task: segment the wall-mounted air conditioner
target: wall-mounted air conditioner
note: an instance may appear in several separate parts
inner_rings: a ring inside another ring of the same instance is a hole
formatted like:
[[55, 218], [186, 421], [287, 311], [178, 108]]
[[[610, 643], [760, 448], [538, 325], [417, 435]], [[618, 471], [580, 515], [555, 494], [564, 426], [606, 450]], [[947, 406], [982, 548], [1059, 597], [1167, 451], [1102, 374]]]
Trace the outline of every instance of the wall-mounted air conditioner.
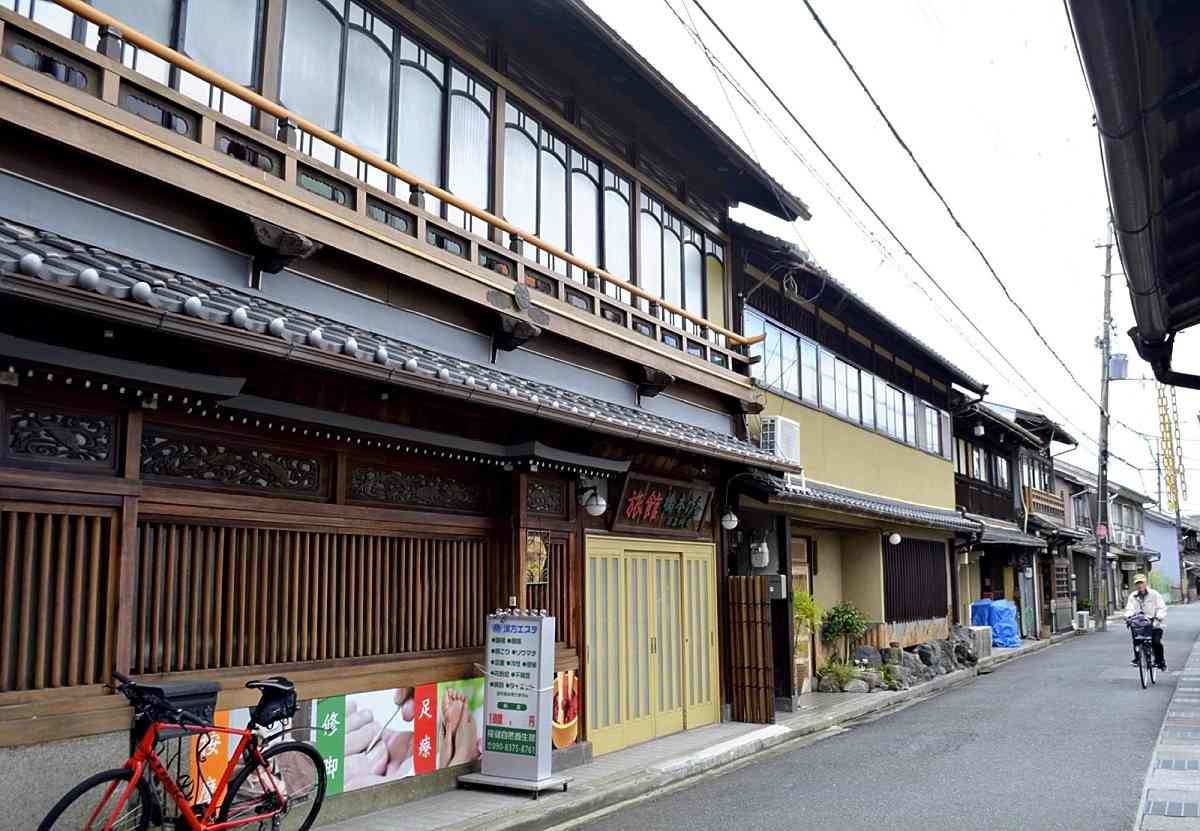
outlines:
[[800, 426], [796, 421], [782, 416], [765, 416], [761, 418], [760, 446], [762, 450], [772, 453], [781, 459], [795, 465], [800, 465]]

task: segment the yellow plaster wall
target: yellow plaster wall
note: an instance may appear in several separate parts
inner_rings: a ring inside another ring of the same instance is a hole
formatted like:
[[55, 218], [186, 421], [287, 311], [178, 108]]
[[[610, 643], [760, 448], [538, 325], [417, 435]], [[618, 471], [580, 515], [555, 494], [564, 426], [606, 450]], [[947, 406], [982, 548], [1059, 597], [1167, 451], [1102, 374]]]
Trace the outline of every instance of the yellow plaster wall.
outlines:
[[816, 542], [817, 556], [817, 573], [813, 581], [813, 597], [822, 608], [827, 609], [839, 603], [843, 598], [843, 564], [841, 534], [827, 532], [821, 532], [811, 535]]
[[859, 608], [870, 621], [882, 621], [884, 612], [884, 596], [881, 535], [875, 531], [863, 531], [842, 533], [841, 578], [844, 599]]
[[767, 392], [764, 415], [781, 415], [796, 421], [800, 424], [800, 460], [807, 476], [830, 484], [907, 501], [952, 509], [955, 504], [954, 474], [952, 462], [901, 443], [826, 413]]

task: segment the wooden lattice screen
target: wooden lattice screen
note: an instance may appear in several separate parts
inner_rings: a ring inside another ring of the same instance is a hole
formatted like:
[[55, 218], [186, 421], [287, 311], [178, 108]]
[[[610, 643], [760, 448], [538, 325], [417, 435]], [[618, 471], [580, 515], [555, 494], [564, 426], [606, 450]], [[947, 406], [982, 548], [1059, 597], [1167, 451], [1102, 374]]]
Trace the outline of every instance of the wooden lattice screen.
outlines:
[[764, 576], [732, 576], [727, 579], [731, 623], [729, 637], [732, 667], [732, 716], [735, 721], [755, 723], [774, 723], [774, 662], [768, 578]]
[[579, 624], [577, 617], [579, 605], [576, 595], [578, 579], [577, 568], [571, 555], [570, 535], [566, 534], [551, 534], [549, 541], [549, 578], [547, 583], [527, 586], [528, 607], [534, 609], [545, 609], [556, 618], [556, 641], [571, 647], [578, 647], [577, 637]]
[[139, 525], [139, 552], [135, 585], [132, 664], [135, 673], [154, 673], [424, 652], [480, 647], [484, 643], [484, 573], [488, 544], [482, 537], [440, 538], [397, 534], [253, 528], [145, 521]]
[[0, 513], [0, 691], [19, 691], [107, 682], [113, 661], [109, 622], [115, 600], [114, 571], [110, 556], [115, 547], [113, 539], [113, 515], [104, 509], [72, 508], [69, 513], [55, 506], [8, 503]]

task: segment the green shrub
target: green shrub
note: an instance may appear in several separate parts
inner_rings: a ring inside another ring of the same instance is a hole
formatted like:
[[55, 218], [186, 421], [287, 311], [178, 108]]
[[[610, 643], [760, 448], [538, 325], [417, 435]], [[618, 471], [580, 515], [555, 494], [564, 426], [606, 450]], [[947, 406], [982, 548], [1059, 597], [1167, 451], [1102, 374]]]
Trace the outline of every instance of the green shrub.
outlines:
[[809, 592], [795, 592], [793, 600], [793, 610], [797, 623], [810, 631], [815, 631], [825, 612]]
[[892, 665], [885, 663], [881, 665], [880, 670], [883, 685], [887, 690], [897, 691], [902, 688], [894, 673]]
[[1077, 599], [1076, 605], [1078, 610], [1083, 611], [1090, 611], [1092, 608], [1092, 602], [1090, 598], [1082, 597]]
[[826, 611], [822, 619], [821, 631], [823, 640], [828, 643], [834, 643], [841, 639], [843, 648], [842, 653], [843, 659], [848, 659], [850, 643], [862, 637], [869, 624], [864, 613], [851, 603], [844, 601]]
[[822, 678], [833, 676], [839, 688], [844, 687], [846, 683], [861, 676], [859, 672], [854, 666], [831, 657], [817, 671], [817, 677]]

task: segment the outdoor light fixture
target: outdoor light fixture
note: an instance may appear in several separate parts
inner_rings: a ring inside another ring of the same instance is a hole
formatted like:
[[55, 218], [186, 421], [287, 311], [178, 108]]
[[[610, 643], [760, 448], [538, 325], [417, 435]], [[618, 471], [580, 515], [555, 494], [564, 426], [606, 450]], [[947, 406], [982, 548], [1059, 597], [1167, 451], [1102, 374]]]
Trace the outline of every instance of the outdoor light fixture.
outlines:
[[739, 523], [739, 518], [732, 510], [728, 510], [721, 518], [721, 527], [728, 531], [731, 531], [737, 528]]
[[973, 428], [973, 435], [977, 437], [981, 437], [985, 435], [985, 428], [982, 422], [976, 422]]
[[897, 532], [893, 531], [888, 535], [887, 539], [890, 545], [898, 545], [902, 540], [902, 536]]
[[599, 487], [595, 484], [591, 484], [581, 489], [578, 495], [578, 500], [580, 505], [589, 516], [598, 517], [605, 513], [607, 509], [607, 500], [605, 496], [599, 492]]

